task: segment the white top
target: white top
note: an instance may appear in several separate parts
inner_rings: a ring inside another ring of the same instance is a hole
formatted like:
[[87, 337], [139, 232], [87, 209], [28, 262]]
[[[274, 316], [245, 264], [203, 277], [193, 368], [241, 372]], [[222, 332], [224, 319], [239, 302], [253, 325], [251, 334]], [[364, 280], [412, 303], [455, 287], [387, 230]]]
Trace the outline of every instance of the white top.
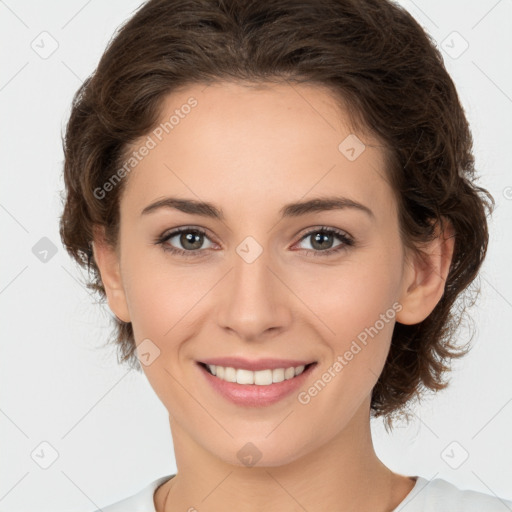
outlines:
[[[415, 476], [416, 484], [406, 497], [392, 512], [503, 512], [512, 511], [512, 501], [470, 490], [461, 490], [452, 484], [442, 479], [428, 480], [420, 476]], [[152, 482], [136, 494], [123, 500], [102, 508], [102, 512], [156, 512], [153, 499], [154, 493], [158, 487], [175, 475], [167, 475]]]

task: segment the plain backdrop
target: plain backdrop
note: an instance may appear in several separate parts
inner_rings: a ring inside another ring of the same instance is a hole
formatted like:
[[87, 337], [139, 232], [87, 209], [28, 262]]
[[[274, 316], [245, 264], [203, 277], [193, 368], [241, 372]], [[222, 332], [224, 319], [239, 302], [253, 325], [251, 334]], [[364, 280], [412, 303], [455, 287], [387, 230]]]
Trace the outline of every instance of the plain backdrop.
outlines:
[[[86, 276], [65, 253], [57, 230], [61, 204], [63, 154], [61, 140], [74, 92], [94, 69], [114, 31], [141, 4], [140, 0], [5, 1], [0, 1], [0, 125], [1, 157], [0, 220], [2, 245], [0, 281], [1, 335], [1, 390], [0, 421], [2, 448], [0, 471], [0, 511], [39, 511], [92, 510], [133, 494], [153, 480], [176, 471], [167, 413], [143, 375], [118, 365], [114, 349], [103, 346], [109, 334], [111, 313], [106, 305], [98, 305], [82, 284]], [[490, 223], [491, 237], [488, 255], [480, 276], [481, 296], [470, 314], [473, 323], [460, 329], [460, 340], [467, 339], [474, 327], [473, 349], [465, 359], [455, 363], [450, 387], [415, 406], [414, 420], [408, 425], [397, 425], [391, 434], [386, 433], [381, 419], [372, 422], [376, 451], [386, 465], [402, 474], [445, 479], [460, 487], [512, 499], [512, 378], [511, 374], [512, 344], [508, 322], [512, 317], [512, 164], [510, 119], [512, 115], [512, 74], [510, 65], [512, 5], [508, 0], [401, 1], [437, 43], [456, 86], [472, 128], [479, 183], [493, 194], [497, 206]]]

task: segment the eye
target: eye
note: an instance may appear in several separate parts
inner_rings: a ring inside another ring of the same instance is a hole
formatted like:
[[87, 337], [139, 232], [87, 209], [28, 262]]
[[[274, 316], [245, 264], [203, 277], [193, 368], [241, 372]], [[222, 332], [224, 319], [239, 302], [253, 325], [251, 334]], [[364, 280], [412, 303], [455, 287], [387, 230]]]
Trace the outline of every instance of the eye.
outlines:
[[[185, 227], [174, 230], [169, 233], [165, 234], [156, 241], [157, 244], [161, 244], [164, 250], [182, 256], [196, 256], [200, 255], [200, 249], [206, 249], [203, 247], [204, 240], [207, 239], [206, 232], [198, 228], [193, 228]], [[175, 239], [174, 244], [179, 244], [184, 249], [177, 248], [169, 242]], [[211, 246], [205, 247], [210, 249]]]
[[[309, 255], [311, 254], [315, 256], [327, 256], [345, 250], [349, 247], [354, 245], [353, 239], [340, 230], [333, 228], [322, 227], [309, 231], [306, 235], [301, 238], [301, 241], [310, 240], [310, 248], [306, 248], [306, 254]], [[342, 242], [333, 247], [333, 243], [336, 238]]]
[[[203, 255], [205, 249], [212, 248], [214, 244], [210, 240], [210, 245], [203, 247], [204, 241], [209, 239], [203, 229], [187, 227], [183, 227], [164, 234], [155, 241], [156, 244], [160, 244], [164, 250], [176, 255], [188, 257], [199, 257]], [[300, 240], [300, 242], [310, 240], [310, 248], [306, 248], [306, 255], [321, 256], [327, 256], [332, 255], [346, 249], [354, 244], [354, 240], [341, 230], [322, 226], [309, 231]], [[335, 239], [340, 241], [339, 245], [332, 246]], [[182, 248], [175, 246], [179, 244]]]

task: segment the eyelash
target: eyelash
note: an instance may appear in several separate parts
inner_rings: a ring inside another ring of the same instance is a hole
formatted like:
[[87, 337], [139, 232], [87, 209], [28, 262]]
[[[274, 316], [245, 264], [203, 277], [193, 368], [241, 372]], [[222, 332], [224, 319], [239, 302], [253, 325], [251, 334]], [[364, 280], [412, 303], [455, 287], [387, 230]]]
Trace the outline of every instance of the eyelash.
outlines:
[[[318, 233], [335, 235], [343, 243], [333, 248], [324, 250], [305, 250], [308, 257], [311, 252], [313, 256], [331, 256], [355, 245], [354, 240], [338, 229], [325, 227], [321, 227], [312, 230], [305, 234], [299, 241], [299, 242], [314, 234]], [[206, 232], [199, 228], [195, 228], [183, 227], [162, 235], [155, 240], [155, 243], [162, 245], [163, 250], [175, 255], [187, 257], [198, 257], [199, 250], [182, 250], [166, 244], [167, 241], [175, 236], [185, 232], [203, 235], [208, 238]]]

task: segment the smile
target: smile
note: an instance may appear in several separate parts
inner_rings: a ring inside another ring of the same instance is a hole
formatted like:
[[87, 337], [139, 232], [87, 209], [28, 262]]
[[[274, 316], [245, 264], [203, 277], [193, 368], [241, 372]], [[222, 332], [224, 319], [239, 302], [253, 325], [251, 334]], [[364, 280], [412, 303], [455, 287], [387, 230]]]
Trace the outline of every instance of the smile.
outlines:
[[223, 366], [198, 362], [197, 367], [212, 390], [219, 396], [238, 406], [251, 407], [263, 407], [275, 404], [296, 392], [308, 381], [318, 362], [315, 362], [294, 366], [266, 368], [263, 362], [258, 363], [259, 369], [255, 370], [250, 370], [246, 368], [236, 368], [232, 366]]
[[225, 367], [217, 365], [205, 365], [206, 369], [214, 376], [225, 381], [245, 385], [252, 385], [267, 386], [275, 383], [279, 383], [285, 380], [289, 380], [303, 373], [307, 365], [301, 365], [296, 367], [265, 369], [257, 371], [253, 371], [244, 369], [238, 369], [231, 367]]

